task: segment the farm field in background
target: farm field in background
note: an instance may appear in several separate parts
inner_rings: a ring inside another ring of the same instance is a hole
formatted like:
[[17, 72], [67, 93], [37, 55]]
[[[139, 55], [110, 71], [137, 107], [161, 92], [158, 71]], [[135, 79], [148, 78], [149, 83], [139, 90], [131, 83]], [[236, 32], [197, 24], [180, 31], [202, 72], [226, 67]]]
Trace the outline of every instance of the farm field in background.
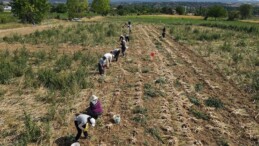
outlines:
[[[17, 28], [13, 31], [3, 29], [0, 40], [0, 127], [0, 145], [46, 145], [69, 146], [76, 133], [73, 121], [75, 113], [83, 112], [88, 107], [90, 95], [94, 94], [100, 97], [105, 112], [97, 122], [96, 127], [89, 129], [90, 139], [79, 139], [82, 145], [198, 145], [248, 145], [255, 146], [259, 144], [259, 44], [258, 40], [259, 28], [258, 24], [237, 21], [233, 22], [208, 20], [204, 21], [201, 17], [191, 16], [180, 17], [176, 16], [140, 15], [142, 16], [101, 17], [85, 18], [82, 22], [52, 21], [47, 24]], [[118, 62], [112, 63], [105, 76], [99, 76], [97, 70], [97, 62], [103, 54], [119, 47], [119, 36], [128, 32], [123, 26], [129, 19], [133, 24], [133, 32], [126, 57], [120, 58]], [[113, 114], [120, 114], [122, 121], [119, 125], [112, 123], [111, 119]], [[161, 38], [162, 27], [166, 27], [166, 38]], [[152, 52], [156, 55], [152, 61], [150, 57]]]

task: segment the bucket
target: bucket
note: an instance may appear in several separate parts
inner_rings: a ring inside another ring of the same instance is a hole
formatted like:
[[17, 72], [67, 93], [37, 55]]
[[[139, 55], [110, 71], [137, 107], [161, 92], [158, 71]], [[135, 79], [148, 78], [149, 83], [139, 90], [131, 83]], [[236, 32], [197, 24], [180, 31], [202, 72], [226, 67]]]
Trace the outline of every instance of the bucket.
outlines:
[[71, 146], [80, 146], [80, 143], [78, 142], [74, 142], [76, 143], [72, 143]]
[[116, 124], [119, 124], [121, 120], [120, 115], [115, 115], [114, 114], [113, 119]]

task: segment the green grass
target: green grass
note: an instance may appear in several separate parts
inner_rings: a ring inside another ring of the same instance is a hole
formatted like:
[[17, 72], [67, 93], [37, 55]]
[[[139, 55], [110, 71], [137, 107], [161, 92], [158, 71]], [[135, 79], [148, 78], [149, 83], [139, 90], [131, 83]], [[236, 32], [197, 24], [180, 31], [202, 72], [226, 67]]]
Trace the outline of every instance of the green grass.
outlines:
[[40, 31], [36, 31], [33, 33], [24, 36], [16, 34], [15, 34], [11, 36], [4, 36], [3, 41], [10, 43], [16, 43], [18, 42], [24, 44], [22, 43], [38, 44], [57, 45], [62, 43], [66, 43], [72, 45], [84, 45], [82, 46], [91, 45], [115, 43], [117, 42], [113, 38], [119, 36], [119, 30], [121, 29], [116, 29], [119, 27], [118, 24], [113, 23], [111, 24], [105, 23], [91, 24], [87, 24], [82, 22], [68, 27], [64, 27], [60, 25], [60, 26], [46, 30]]
[[111, 19], [115, 21], [126, 21], [131, 20], [131, 22], [136, 23], [144, 22], [145, 23], [167, 24], [170, 25], [195, 25], [200, 26], [213, 27], [225, 29], [229, 30], [240, 31], [251, 33], [259, 33], [259, 28], [258, 24], [249, 23], [245, 22], [235, 21], [217, 20], [218, 21], [212, 20], [207, 20], [186, 18], [172, 18], [157, 16], [148, 16], [143, 15], [139, 16], [122, 16], [112, 17], [108, 17], [108, 19]]
[[[17, 18], [14, 17], [11, 12], [0, 12], [0, 24], [4, 24], [15, 22], [19, 21], [17, 19]], [[0, 26], [1, 29], [1, 25]]]
[[[86, 58], [82, 57], [81, 60], [73, 61], [73, 54], [69, 54], [57, 55], [60, 57], [51, 57], [46, 54], [51, 54], [52, 50], [49, 52], [42, 51], [36, 52], [30, 52], [25, 48], [21, 48], [13, 52], [5, 51], [0, 52], [0, 84], [16, 84], [23, 75], [24, 77], [24, 82], [22, 82], [24, 88], [37, 88], [41, 85], [45, 87], [50, 90], [59, 90], [65, 93], [67, 92], [72, 93], [80, 89], [90, 88], [94, 86], [89, 79], [89, 70], [96, 68], [95, 63], [99, 55], [97, 54], [92, 54], [88, 52], [84, 53], [81, 52], [81, 56], [85, 56]], [[56, 56], [54, 52], [52, 55]], [[72, 66], [73, 63], [76, 66]], [[83, 65], [76, 65], [81, 64]]]

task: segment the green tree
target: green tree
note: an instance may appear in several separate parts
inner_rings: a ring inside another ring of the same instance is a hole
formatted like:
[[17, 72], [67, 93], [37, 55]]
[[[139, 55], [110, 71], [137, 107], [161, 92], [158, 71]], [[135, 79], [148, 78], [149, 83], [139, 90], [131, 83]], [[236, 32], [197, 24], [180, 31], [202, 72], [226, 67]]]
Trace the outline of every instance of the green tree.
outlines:
[[85, 14], [88, 9], [88, 0], [67, 0], [67, 7], [69, 19], [76, 18], [80, 18], [84, 16], [84, 12]]
[[185, 12], [185, 8], [181, 6], [177, 6], [179, 7], [176, 7], [176, 11], [179, 15], [183, 15]]
[[27, 23], [31, 23], [35, 24], [36, 23], [40, 23], [46, 16], [50, 9], [50, 6], [48, 0], [13, 0], [11, 3], [12, 9], [12, 13], [22, 21], [20, 22]]
[[227, 13], [227, 12], [224, 8], [224, 7], [216, 5], [211, 7], [208, 9], [207, 17], [214, 17], [215, 19], [215, 20], [220, 17], [226, 17]]
[[233, 20], [238, 19], [240, 14], [239, 11], [229, 11], [228, 14], [228, 20], [231, 21], [235, 21]]
[[62, 3], [61, 3], [57, 5], [53, 5], [51, 11], [52, 12], [62, 13], [66, 13], [67, 11], [67, 5]]
[[93, 0], [92, 4], [92, 8], [94, 12], [104, 15], [107, 15], [110, 10], [110, 0]]
[[3, 5], [0, 5], [0, 12], [3, 12], [4, 10], [4, 9]]
[[244, 19], [248, 18], [252, 16], [252, 13], [253, 9], [251, 5], [247, 4], [244, 4], [239, 7], [240, 14], [242, 19]]

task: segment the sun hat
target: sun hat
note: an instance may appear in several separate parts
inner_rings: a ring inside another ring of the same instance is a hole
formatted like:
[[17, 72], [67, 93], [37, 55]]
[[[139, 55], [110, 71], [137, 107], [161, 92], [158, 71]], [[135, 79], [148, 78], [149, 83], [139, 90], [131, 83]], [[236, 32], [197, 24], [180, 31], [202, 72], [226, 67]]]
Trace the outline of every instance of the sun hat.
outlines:
[[94, 118], [92, 118], [91, 117], [90, 122], [93, 128], [95, 126], [96, 122]]
[[91, 97], [91, 101], [96, 100], [98, 100], [98, 97], [96, 95], [92, 95]]

